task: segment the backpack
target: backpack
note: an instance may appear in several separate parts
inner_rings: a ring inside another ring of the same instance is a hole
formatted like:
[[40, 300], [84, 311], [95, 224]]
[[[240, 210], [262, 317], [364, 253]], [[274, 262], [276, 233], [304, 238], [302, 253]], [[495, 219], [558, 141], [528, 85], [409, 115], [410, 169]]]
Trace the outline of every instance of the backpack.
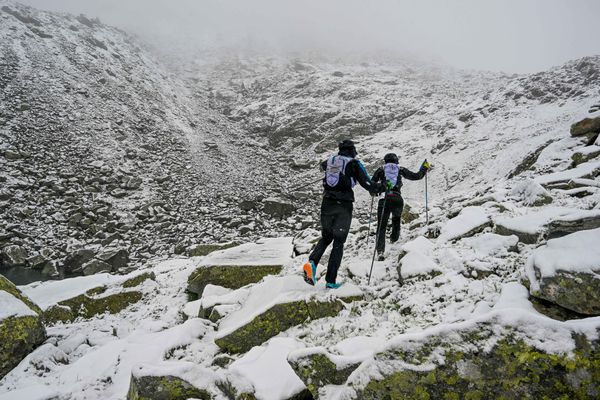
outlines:
[[401, 185], [401, 180], [398, 179], [399, 175], [399, 168], [398, 164], [394, 163], [387, 163], [383, 166], [385, 178], [387, 182], [391, 183], [393, 191], [398, 191]]
[[325, 184], [332, 188], [353, 188], [356, 183], [354, 179], [345, 175], [345, 171], [347, 164], [353, 159], [349, 157], [338, 155], [333, 155], [328, 158], [325, 174]]

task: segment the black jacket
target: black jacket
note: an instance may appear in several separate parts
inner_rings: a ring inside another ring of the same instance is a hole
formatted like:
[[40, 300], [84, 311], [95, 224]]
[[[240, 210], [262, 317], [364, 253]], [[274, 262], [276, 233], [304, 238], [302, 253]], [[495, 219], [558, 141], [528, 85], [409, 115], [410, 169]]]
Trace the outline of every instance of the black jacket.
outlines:
[[[423, 178], [427, 172], [427, 168], [421, 167], [417, 173], [413, 172], [403, 167], [399, 167], [397, 182], [396, 184], [388, 194], [394, 196], [400, 196], [400, 189], [402, 185], [402, 177], [403, 177], [409, 180], [419, 180]], [[385, 172], [383, 167], [379, 167], [375, 172], [372, 179], [373, 182], [386, 182]]]
[[[375, 194], [379, 192], [380, 185], [375, 184], [371, 179], [362, 163], [358, 160], [353, 158], [351, 161], [346, 164], [345, 173], [346, 177], [351, 178], [358, 182], [362, 187], [370, 192]], [[325, 178], [323, 180], [324, 192], [323, 197], [341, 201], [345, 201], [354, 202], [354, 195], [352, 187], [348, 185], [341, 185], [334, 187], [327, 186]], [[327, 167], [327, 160], [321, 163], [321, 168], [324, 172]], [[344, 156], [352, 158], [351, 155], [343, 151], [339, 151], [338, 154]]]

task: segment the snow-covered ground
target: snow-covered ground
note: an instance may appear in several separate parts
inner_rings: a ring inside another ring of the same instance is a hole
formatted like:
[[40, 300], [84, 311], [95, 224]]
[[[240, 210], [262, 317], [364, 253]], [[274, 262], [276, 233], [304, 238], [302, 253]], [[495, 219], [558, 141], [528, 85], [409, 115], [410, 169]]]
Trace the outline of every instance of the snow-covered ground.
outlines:
[[[48, 339], [0, 381], [0, 400], [125, 399], [132, 377], [174, 375], [213, 393], [216, 399], [227, 399], [223, 386], [254, 393], [260, 399], [284, 400], [305, 388], [287, 361], [313, 350], [331, 354], [340, 366], [353, 362], [363, 362], [345, 386], [325, 388], [327, 398], [352, 399], [354, 385], [361, 386], [376, 373], [371, 360], [375, 353], [443, 332], [458, 330], [485, 321], [515, 326], [520, 337], [543, 351], [563, 353], [573, 350], [573, 331], [597, 340], [600, 317], [559, 322], [539, 313], [529, 300], [524, 277], [535, 291], [541, 279], [560, 271], [595, 273], [598, 269], [597, 229], [548, 240], [552, 227], [600, 218], [600, 163], [597, 156], [572, 168], [573, 154], [594, 154], [600, 143], [585, 147], [583, 141], [569, 136], [569, 126], [583, 117], [597, 100], [600, 82], [589, 79], [600, 66], [600, 58], [592, 57], [528, 77], [452, 70], [431, 66], [374, 62], [364, 65], [328, 61], [258, 60], [184, 65], [186, 83], [163, 77], [152, 61], [140, 58], [154, 74], [136, 79], [158, 89], [172, 80], [183, 96], [198, 96], [203, 104], [201, 120], [216, 118], [208, 132], [195, 136], [187, 120], [194, 113], [188, 108], [170, 117], [200, 155], [217, 146], [219, 155], [199, 159], [189, 168], [211, 176], [230, 201], [216, 204], [212, 196], [185, 196], [196, 188], [187, 188], [175, 197], [198, 214], [213, 216], [198, 229], [210, 229], [211, 241], [248, 240], [237, 232], [258, 227], [269, 237], [200, 257], [149, 261], [129, 276], [102, 274], [20, 286], [21, 290], [43, 309], [104, 285], [106, 296], [123, 290], [121, 283], [140, 273], [152, 271], [156, 276], [135, 288], [143, 298], [120, 312], [48, 326]], [[359, 153], [371, 173], [386, 152], [397, 151], [403, 166], [415, 171], [425, 157], [435, 166], [427, 178], [430, 226], [425, 226], [425, 183], [406, 181], [402, 190], [417, 219], [402, 226], [401, 240], [387, 246], [385, 261], [375, 261], [369, 283], [374, 238], [366, 238], [370, 197], [358, 187], [353, 221], [338, 279], [345, 284], [338, 292], [323, 288], [327, 252], [317, 272], [319, 280], [315, 287], [304, 284], [300, 272], [317, 235], [318, 204], [319, 183], [293, 193], [298, 211], [293, 217], [268, 219], [251, 205], [241, 218], [236, 204], [245, 199], [260, 205], [261, 190], [286, 192], [289, 187], [319, 178], [315, 163], [335, 148], [336, 141], [348, 135], [360, 140]], [[223, 355], [216, 342], [276, 304], [305, 301], [310, 304], [338, 297], [355, 297], [337, 315], [303, 321], [241, 355]], [[191, 302], [186, 291], [189, 276], [200, 267], [282, 265], [281, 273], [237, 289], [206, 285], [200, 299]], [[175, 211], [160, 211], [155, 203], [149, 212], [154, 223], [163, 225], [158, 213], [170, 214], [170, 232], [182, 233], [187, 244], [208, 240], [196, 230], [189, 230]], [[32, 312], [22, 302], [0, 290], [0, 318]], [[213, 308], [223, 317], [217, 323], [198, 317], [200, 310]], [[64, 29], [53, 27], [49, 14], [34, 14], [48, 24], [47, 31], [59, 37]], [[164, 102], [172, 113], [181, 103], [167, 87], [170, 96]], [[235, 186], [240, 173], [251, 186], [248, 192]], [[19, 178], [7, 177], [13, 187], [29, 187]], [[227, 163], [236, 153], [250, 149], [243, 159]], [[106, 42], [118, 32], [102, 30]], [[220, 185], [222, 169], [227, 169], [226, 184]], [[122, 52], [129, 48], [127, 42], [117, 42]], [[532, 341], [538, 332], [551, 334]], [[75, 40], [74, 32], [64, 40]]]

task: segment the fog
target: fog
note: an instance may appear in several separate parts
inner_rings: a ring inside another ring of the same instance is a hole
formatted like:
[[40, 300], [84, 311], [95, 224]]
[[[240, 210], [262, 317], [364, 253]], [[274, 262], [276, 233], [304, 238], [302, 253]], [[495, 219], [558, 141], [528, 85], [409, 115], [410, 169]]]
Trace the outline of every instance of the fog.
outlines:
[[252, 50], [270, 54], [297, 52], [315, 52], [330, 55], [369, 55], [376, 54], [433, 59], [456, 67], [520, 73], [539, 71], [583, 56], [600, 54], [597, 20], [600, 15], [600, 0], [457, 0], [453, 1], [437, 0], [132, 0], [20, 0], [36, 7], [98, 17], [104, 22], [132, 32], [166, 52], [194, 56], [203, 51], [226, 49]]

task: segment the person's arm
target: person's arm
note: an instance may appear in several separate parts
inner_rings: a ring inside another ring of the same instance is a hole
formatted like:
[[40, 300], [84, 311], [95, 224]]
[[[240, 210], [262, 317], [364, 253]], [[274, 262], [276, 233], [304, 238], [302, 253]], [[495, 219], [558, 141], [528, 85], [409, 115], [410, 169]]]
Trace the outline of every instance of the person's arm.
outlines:
[[380, 166], [375, 172], [373, 175], [372, 180], [374, 182], [380, 182], [384, 180], [384, 172], [382, 168]]
[[327, 160], [326, 160], [322, 162], [321, 161], [320, 166], [322, 171], [326, 171], [327, 167]]
[[423, 178], [427, 172], [429, 168], [429, 164], [425, 161], [421, 166], [418, 172], [413, 172], [403, 167], [399, 167], [399, 174], [403, 177], [409, 180], [419, 180]]
[[354, 178], [362, 187], [371, 193], [378, 194], [380, 189], [380, 185], [372, 181], [365, 168], [363, 164], [358, 160], [354, 159], [348, 166], [350, 170], [350, 177]]

